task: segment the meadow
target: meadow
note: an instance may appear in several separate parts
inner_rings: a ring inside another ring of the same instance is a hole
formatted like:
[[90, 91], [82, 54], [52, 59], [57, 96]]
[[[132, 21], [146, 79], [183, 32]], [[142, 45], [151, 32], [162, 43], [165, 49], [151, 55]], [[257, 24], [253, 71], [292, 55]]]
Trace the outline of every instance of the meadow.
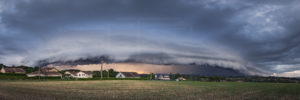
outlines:
[[108, 100], [112, 99], [119, 100], [135, 99], [150, 100], [158, 100], [156, 99], [165, 100], [165, 99], [172, 100], [254, 100], [252, 99], [261, 100], [300, 100], [300, 84], [294, 83], [263, 83], [241, 82], [209, 82], [187, 81], [180, 82], [170, 81], [160, 81], [138, 80], [105, 80], [101, 81], [97, 80], [87, 81], [22, 81], [10, 81], [6, 80], [4, 81], [0, 81], [0, 100], [101, 100]]

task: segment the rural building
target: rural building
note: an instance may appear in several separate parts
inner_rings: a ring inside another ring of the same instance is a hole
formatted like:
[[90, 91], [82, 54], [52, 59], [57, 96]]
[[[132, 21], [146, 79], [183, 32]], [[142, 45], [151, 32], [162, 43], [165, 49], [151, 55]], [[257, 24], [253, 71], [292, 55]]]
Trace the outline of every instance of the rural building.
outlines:
[[65, 73], [66, 77], [73, 78], [93, 78], [93, 72], [89, 71], [81, 71], [77, 72], [73, 71], [66, 71]]
[[155, 74], [155, 79], [158, 80], [170, 80], [170, 78], [169, 74]]
[[38, 76], [47, 77], [62, 77], [62, 74], [59, 72], [60, 71], [55, 68], [50, 68], [46, 67], [48, 68], [42, 68], [40, 72], [38, 71], [37, 71], [27, 74], [28, 77], [34, 77]]
[[9, 73], [20, 74], [24, 74], [27, 72], [22, 68], [14, 68], [6, 67], [2, 67], [1, 72], [2, 73]]
[[179, 77], [175, 80], [178, 81], [184, 81], [187, 80], [183, 77]]
[[116, 76], [116, 78], [140, 78], [140, 75], [138, 73], [134, 72], [119, 72]]

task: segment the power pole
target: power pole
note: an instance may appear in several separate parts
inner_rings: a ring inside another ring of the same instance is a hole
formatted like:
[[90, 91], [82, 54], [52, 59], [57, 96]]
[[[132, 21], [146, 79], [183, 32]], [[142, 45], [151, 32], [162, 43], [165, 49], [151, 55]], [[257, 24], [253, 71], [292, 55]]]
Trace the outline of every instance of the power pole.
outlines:
[[101, 58], [101, 72], [100, 70], [101, 76], [101, 81], [103, 78], [103, 58]]
[[107, 70], [108, 74], [107, 78], [109, 78], [109, 69]]
[[106, 65], [108, 66], [107, 71], [108, 75], [107, 78], [111, 77], [110, 76], [109, 74], [110, 74], [109, 70], [110, 72], [110, 67], [109, 69], [110, 65]]
[[41, 70], [39, 65], [39, 71], [38, 73], [39, 77], [39, 81], [40, 79], [40, 72]]

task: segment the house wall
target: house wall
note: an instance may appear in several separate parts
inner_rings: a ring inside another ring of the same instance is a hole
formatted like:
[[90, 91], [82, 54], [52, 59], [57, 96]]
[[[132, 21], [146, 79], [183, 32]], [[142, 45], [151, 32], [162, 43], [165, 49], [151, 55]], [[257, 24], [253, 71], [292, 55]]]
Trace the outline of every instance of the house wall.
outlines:
[[[29, 77], [36, 77], [40, 75], [38, 74], [26, 74], [28, 78]], [[46, 76], [44, 74], [40, 74], [41, 78], [42, 77]]]
[[49, 72], [60, 72], [56, 69], [54, 68], [49, 70], [47, 71]]
[[170, 80], [170, 77], [167, 75], [155, 75], [155, 79], [162, 80]]
[[62, 75], [47, 75], [47, 77], [62, 77]]
[[75, 77], [78, 78], [92, 78], [93, 76], [85, 73], [83, 72], [78, 72]]
[[83, 72], [79, 72], [75, 74], [77, 75], [74, 75], [68, 72], [65, 72], [65, 74], [70, 74], [71, 77], [76, 78], [93, 78], [93, 75], [91, 74], [87, 74]]
[[1, 72], [1, 73], [5, 73], [4, 67], [2, 67]]
[[116, 76], [116, 78], [126, 78], [125, 75], [121, 74], [123, 73], [118, 73]]
[[25, 74], [25, 72], [15, 72], [15, 74]]
[[75, 78], [76, 78], [76, 75], [71, 74], [71, 73], [67, 71], [64, 73], [70, 75], [70, 77]]

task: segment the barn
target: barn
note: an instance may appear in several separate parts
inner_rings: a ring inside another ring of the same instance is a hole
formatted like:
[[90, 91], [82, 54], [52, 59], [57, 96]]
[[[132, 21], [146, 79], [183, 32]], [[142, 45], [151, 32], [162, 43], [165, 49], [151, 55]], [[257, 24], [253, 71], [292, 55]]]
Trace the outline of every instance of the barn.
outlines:
[[138, 73], [134, 72], [119, 72], [116, 76], [116, 78], [140, 78], [140, 75]]

